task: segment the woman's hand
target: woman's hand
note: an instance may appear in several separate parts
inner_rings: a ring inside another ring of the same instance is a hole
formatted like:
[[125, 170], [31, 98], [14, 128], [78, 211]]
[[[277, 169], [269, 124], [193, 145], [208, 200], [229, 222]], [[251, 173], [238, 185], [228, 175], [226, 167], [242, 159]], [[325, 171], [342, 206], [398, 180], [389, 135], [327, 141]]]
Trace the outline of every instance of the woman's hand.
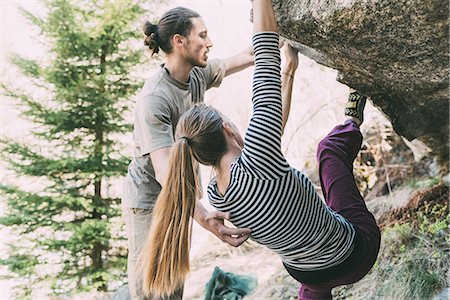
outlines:
[[282, 130], [284, 133], [284, 129], [289, 117], [291, 106], [291, 102], [293, 85], [295, 73], [297, 69], [299, 62], [298, 54], [298, 50], [285, 42], [283, 48], [285, 59], [284, 67], [282, 73], [282, 110], [283, 108], [282, 117]]
[[299, 63], [298, 52], [298, 50], [286, 42], [285, 41], [283, 48], [285, 59], [285, 66], [283, 72], [285, 72], [289, 75], [294, 76], [294, 75]]

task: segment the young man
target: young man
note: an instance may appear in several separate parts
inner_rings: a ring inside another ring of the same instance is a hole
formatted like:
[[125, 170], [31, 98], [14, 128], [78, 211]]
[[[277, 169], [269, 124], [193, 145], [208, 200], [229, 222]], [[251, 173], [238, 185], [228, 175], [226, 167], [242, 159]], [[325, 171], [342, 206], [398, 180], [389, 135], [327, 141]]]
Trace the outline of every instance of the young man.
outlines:
[[[244, 51], [227, 59], [208, 61], [207, 53], [213, 45], [209, 38], [206, 26], [199, 14], [186, 8], [177, 7], [165, 13], [157, 25], [148, 22], [144, 25], [145, 43], [153, 53], [158, 53], [160, 48], [166, 54], [165, 63], [144, 85], [136, 103], [133, 135], [134, 145], [133, 159], [129, 166], [124, 185], [123, 201], [123, 212], [127, 228], [129, 250], [128, 259], [128, 273], [130, 292], [133, 299], [147, 299], [142, 292], [142, 278], [137, 266], [140, 250], [148, 238], [153, 206], [167, 175], [170, 149], [174, 141], [174, 132], [180, 116], [195, 104], [203, 101], [205, 90], [219, 85], [224, 77], [241, 70], [253, 64], [253, 55], [250, 47]], [[251, 230], [227, 228], [224, 224], [224, 220], [229, 218], [229, 214], [218, 212], [208, 213], [197, 200], [194, 218], [200, 225], [213, 233], [223, 241], [233, 246], [239, 246], [249, 237]], [[182, 289], [175, 292], [169, 299], [182, 299]]]

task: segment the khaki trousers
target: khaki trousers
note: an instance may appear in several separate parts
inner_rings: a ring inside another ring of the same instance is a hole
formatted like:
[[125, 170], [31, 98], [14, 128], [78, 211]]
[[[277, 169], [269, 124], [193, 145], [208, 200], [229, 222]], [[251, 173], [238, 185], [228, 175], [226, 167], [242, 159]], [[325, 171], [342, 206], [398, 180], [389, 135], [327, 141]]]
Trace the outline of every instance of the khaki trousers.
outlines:
[[143, 283], [142, 276], [138, 271], [138, 259], [140, 252], [147, 241], [152, 217], [152, 211], [150, 210], [134, 208], [123, 208], [123, 215], [126, 226], [126, 230], [128, 239], [128, 281], [131, 297], [134, 300], [182, 300], [183, 288], [179, 289], [171, 296], [162, 298], [152, 296], [146, 297], [143, 292]]

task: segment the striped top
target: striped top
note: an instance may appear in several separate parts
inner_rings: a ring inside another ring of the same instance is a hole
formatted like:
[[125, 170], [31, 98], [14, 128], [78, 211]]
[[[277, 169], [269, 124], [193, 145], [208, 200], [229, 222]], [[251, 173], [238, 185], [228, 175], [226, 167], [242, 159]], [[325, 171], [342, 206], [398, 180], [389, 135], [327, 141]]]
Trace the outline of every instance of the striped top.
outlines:
[[252, 229], [252, 239], [279, 254], [285, 264], [294, 269], [305, 271], [320, 270], [337, 265], [347, 258], [353, 250], [355, 231], [351, 223], [325, 205], [315, 190], [311, 182], [305, 175], [289, 166], [281, 151], [282, 117], [280, 62], [280, 54], [278, 44], [278, 34], [274, 32], [264, 32], [253, 35], [253, 45], [255, 57], [255, 67], [253, 77], [253, 114], [245, 137], [243, 153], [231, 166], [231, 176], [230, 183], [224, 195], [219, 193], [216, 178], [208, 185], [208, 194], [210, 202], [217, 210], [231, 213], [231, 222], [238, 227]]

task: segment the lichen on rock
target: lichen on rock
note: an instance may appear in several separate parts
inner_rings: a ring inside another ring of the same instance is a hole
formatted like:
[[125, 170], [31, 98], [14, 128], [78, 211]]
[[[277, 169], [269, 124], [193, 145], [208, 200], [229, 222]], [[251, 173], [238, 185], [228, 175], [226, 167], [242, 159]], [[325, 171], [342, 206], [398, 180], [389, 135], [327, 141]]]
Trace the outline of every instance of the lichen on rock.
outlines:
[[449, 149], [449, 85], [448, 70], [449, 5], [448, 1], [412, 0], [386, 1], [359, 1], [343, 0], [339, 1], [317, 0], [302, 1], [292, 0], [273, 0], [281, 35], [289, 40], [303, 54], [319, 63], [337, 70], [339, 81], [369, 96], [373, 104], [387, 116], [397, 133], [409, 140], [419, 139], [429, 146], [443, 165], [447, 165]]

